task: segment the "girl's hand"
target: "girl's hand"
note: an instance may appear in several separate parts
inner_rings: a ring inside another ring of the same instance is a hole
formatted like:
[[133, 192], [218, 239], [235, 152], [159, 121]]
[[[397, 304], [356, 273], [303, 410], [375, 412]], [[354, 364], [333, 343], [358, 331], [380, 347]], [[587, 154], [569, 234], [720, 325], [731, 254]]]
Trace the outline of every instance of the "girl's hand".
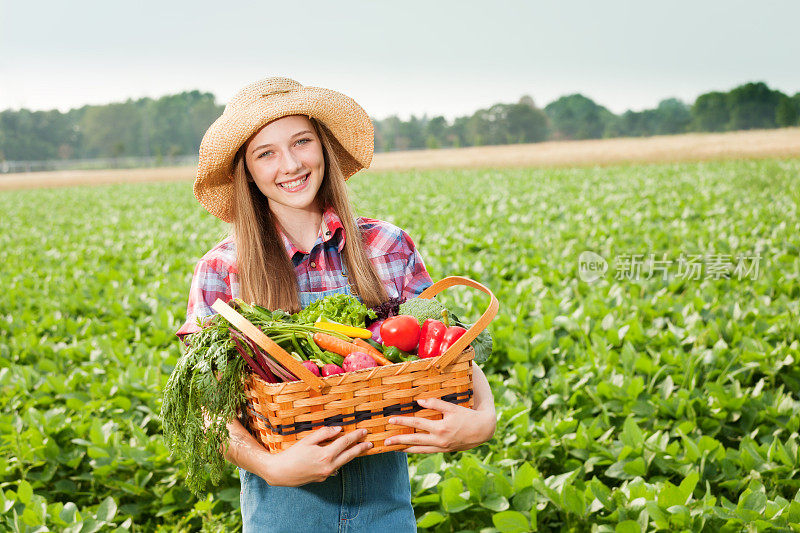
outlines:
[[357, 443], [367, 434], [365, 428], [339, 435], [342, 427], [335, 426], [320, 428], [302, 439], [283, 452], [268, 456], [260, 476], [272, 486], [299, 486], [313, 482], [320, 482], [337, 473], [340, 467], [372, 447], [372, 442]]
[[495, 408], [474, 410], [438, 399], [432, 398], [417, 401], [423, 407], [440, 411], [444, 416], [440, 421], [414, 417], [392, 417], [388, 423], [415, 428], [427, 432], [397, 435], [386, 439], [385, 445], [399, 444], [410, 445], [404, 452], [409, 453], [431, 453], [461, 451], [473, 448], [490, 439], [494, 433], [496, 422]]

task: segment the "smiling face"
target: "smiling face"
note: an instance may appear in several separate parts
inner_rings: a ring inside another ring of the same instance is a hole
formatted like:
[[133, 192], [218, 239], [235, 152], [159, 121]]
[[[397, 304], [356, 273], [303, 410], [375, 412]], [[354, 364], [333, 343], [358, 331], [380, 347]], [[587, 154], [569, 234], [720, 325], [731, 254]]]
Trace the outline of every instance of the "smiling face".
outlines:
[[268, 199], [270, 209], [281, 219], [286, 219], [303, 211], [321, 211], [315, 198], [323, 180], [325, 164], [321, 142], [308, 117], [301, 115], [293, 115], [278, 119], [266, 125], [253, 136], [245, 146], [246, 154], [245, 159], [248, 170], [258, 188]]

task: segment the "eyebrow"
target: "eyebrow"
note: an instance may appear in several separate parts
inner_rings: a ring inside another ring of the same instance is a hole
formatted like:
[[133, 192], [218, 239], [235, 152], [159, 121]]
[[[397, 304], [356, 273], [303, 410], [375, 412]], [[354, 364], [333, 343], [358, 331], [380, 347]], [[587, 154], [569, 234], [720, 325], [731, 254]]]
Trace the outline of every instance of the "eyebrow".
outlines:
[[[304, 134], [310, 134], [314, 133], [310, 130], [304, 130], [302, 131], [294, 134], [289, 138], [293, 138]], [[258, 146], [251, 151], [251, 154], [263, 148], [270, 146], [272, 146], [272, 143], [269, 143]]]

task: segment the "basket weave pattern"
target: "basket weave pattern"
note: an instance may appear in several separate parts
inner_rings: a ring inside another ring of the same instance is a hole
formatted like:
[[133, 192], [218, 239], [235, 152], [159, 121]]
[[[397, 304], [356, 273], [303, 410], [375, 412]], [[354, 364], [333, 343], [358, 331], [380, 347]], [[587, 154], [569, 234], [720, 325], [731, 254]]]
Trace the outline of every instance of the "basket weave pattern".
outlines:
[[478, 321], [474, 324], [440, 356], [372, 368], [320, 378], [313, 374], [255, 326], [219, 299], [211, 306], [258, 346], [299, 379], [291, 382], [268, 383], [253, 373], [245, 384], [247, 406], [242, 422], [259, 442], [272, 453], [281, 452], [315, 429], [324, 426], [343, 426], [344, 432], [364, 428], [368, 430], [367, 440], [374, 444], [364, 455], [406, 449], [407, 445], [385, 446], [385, 439], [394, 435], [415, 432], [415, 428], [389, 424], [388, 419], [395, 415], [409, 415], [433, 420], [442, 418], [441, 412], [423, 408], [415, 401], [434, 397], [467, 407], [473, 406], [472, 363], [475, 353], [469, 345], [497, 314], [499, 304], [495, 296], [481, 284], [461, 276], [451, 276], [436, 282], [421, 293], [419, 298], [432, 298], [441, 291], [453, 286], [462, 285], [478, 289], [490, 296], [490, 304]]
[[423, 359], [326, 377], [324, 394], [311, 390], [301, 381], [282, 383], [267, 383], [254, 374], [246, 384], [246, 392], [248, 400], [247, 427], [256, 439], [273, 454], [282, 451], [323, 425], [342, 425], [347, 432], [362, 428], [368, 429], [366, 440], [373, 442], [373, 447], [365, 453], [372, 454], [405, 449], [405, 445], [384, 446], [384, 440], [394, 435], [414, 432], [413, 428], [387, 423], [390, 417], [396, 415], [414, 416], [430, 419], [441, 419], [440, 411], [422, 408], [414, 401], [425, 398], [443, 398], [466, 407], [472, 407], [472, 362], [475, 352], [470, 348], [460, 354], [452, 363], [442, 370], [435, 368], [435, 359]]

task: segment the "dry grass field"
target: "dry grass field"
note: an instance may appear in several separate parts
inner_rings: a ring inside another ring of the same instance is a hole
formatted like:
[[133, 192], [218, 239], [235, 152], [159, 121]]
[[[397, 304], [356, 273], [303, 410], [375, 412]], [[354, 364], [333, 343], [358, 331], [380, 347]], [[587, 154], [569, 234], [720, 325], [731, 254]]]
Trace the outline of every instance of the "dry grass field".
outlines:
[[[720, 133], [703, 133], [641, 138], [623, 138], [577, 141], [558, 141], [541, 143], [382, 153], [375, 154], [370, 170], [375, 171], [441, 168], [587, 166], [627, 163], [649, 163], [747, 158], [788, 157], [800, 157], [800, 128], [773, 129]], [[194, 167], [162, 167], [147, 169], [122, 169], [25, 173], [0, 175], [0, 190], [87, 184], [91, 185], [123, 182], [188, 181], [194, 178]]]

